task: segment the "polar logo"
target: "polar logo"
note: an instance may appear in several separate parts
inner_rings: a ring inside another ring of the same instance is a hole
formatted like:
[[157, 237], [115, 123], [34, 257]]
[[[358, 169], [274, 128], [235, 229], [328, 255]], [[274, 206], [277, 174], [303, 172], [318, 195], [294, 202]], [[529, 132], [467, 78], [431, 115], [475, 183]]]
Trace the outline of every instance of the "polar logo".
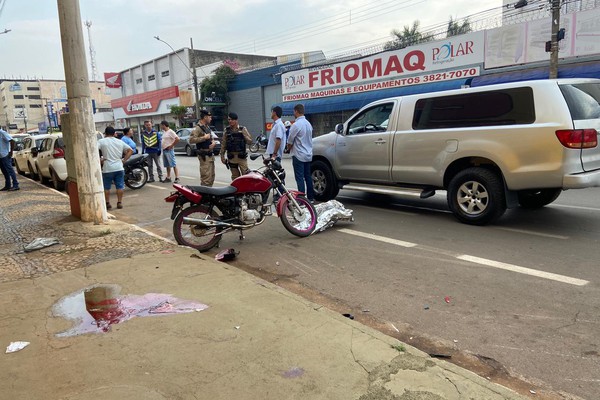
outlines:
[[297, 86], [303, 85], [305, 82], [305, 76], [303, 75], [293, 75], [285, 78], [285, 87], [288, 88], [293, 88]]
[[433, 48], [432, 51], [433, 61], [439, 61], [451, 58], [473, 54], [473, 49], [474, 41], [465, 41], [467, 42], [460, 43], [456, 45], [450, 42], [441, 46], [437, 48]]

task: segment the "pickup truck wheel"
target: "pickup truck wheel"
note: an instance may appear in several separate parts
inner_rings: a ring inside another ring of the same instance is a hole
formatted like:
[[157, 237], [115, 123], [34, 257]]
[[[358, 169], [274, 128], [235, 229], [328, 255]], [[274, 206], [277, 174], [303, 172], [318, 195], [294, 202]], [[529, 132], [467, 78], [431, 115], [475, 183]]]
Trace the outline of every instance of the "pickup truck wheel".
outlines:
[[327, 201], [335, 198], [339, 192], [339, 189], [337, 181], [332, 171], [327, 164], [321, 161], [314, 161], [311, 165], [311, 172], [316, 200], [321, 201]]
[[484, 225], [492, 222], [502, 216], [506, 209], [506, 202], [502, 179], [495, 172], [479, 167], [472, 167], [464, 170], [458, 173], [450, 182], [447, 193], [447, 199], [450, 209], [459, 221], [467, 224], [476, 225]]
[[520, 206], [527, 209], [533, 209], [540, 208], [553, 202], [558, 198], [562, 191], [562, 189], [558, 188], [553, 188], [549, 189], [543, 189], [523, 190], [518, 192], [518, 198]]

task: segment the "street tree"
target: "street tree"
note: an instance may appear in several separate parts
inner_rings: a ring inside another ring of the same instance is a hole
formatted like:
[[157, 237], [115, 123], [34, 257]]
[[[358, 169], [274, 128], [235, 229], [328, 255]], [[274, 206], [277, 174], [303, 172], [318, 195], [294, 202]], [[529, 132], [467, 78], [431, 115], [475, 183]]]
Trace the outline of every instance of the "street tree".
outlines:
[[179, 126], [183, 126], [183, 118], [184, 116], [187, 112], [187, 107], [185, 106], [176, 105], [172, 105], [168, 108], [170, 108], [170, 113], [178, 120], [179, 124]]
[[212, 75], [204, 79], [201, 83], [201, 91], [205, 96], [213, 92], [223, 97], [228, 105], [229, 99], [227, 95], [228, 90], [227, 90], [229, 82], [233, 80], [237, 74], [236, 69], [239, 68], [238, 64], [234, 61], [226, 60], [223, 64], [216, 69]]
[[446, 37], [456, 36], [459, 35], [471, 32], [472, 30], [469, 20], [466, 17], [461, 24], [458, 20], [454, 20], [451, 16], [448, 24]]

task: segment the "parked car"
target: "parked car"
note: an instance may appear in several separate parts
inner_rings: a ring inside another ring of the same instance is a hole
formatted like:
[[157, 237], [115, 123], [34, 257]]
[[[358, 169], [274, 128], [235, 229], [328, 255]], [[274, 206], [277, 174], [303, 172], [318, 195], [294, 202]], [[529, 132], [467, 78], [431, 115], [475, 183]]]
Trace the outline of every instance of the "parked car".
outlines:
[[41, 134], [43, 135], [28, 136], [24, 138], [20, 144], [18, 144], [18, 150], [13, 151], [13, 157], [15, 164], [16, 171], [22, 175], [29, 174], [33, 179], [37, 180], [37, 174], [34, 174], [35, 171], [34, 166], [34, 158], [31, 154], [31, 150], [40, 146], [45, 138], [51, 135], [47, 134]]
[[43, 183], [47, 183], [51, 180], [55, 189], [61, 191], [65, 189], [65, 185], [67, 178], [67, 170], [65, 156], [65, 148], [62, 133], [59, 133], [51, 135], [43, 140], [42, 144], [32, 152], [37, 152], [37, 156], [35, 160], [35, 167], [38, 175]]
[[511, 207], [538, 208], [554, 202], [563, 190], [600, 186], [600, 148], [597, 143], [600, 126], [600, 79], [560, 79], [517, 82], [382, 99], [365, 106], [344, 123], [336, 125], [335, 131], [313, 139], [312, 175], [317, 200], [326, 201], [336, 197], [341, 188], [383, 193], [396, 193], [407, 190], [417, 190], [422, 198], [433, 196], [436, 190], [446, 190], [448, 206], [458, 220], [466, 224], [481, 225], [493, 222]]
[[[196, 144], [189, 144], [189, 138], [193, 128], [183, 128], [176, 131], [180, 139], [180, 141], [176, 144], [174, 148], [175, 152], [185, 152], [187, 156], [196, 156]], [[220, 139], [215, 142], [217, 142], [213, 152], [215, 155], [219, 154], [221, 148]], [[213, 131], [215, 134], [214, 138], [217, 139], [219, 138], [217, 134]]]

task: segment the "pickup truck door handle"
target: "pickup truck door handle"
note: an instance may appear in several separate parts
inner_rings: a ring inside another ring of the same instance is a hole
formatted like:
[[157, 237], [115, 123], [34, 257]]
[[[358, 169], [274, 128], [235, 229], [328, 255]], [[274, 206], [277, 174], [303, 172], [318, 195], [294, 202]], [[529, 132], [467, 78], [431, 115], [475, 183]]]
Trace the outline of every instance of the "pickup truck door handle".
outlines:
[[387, 141], [381, 138], [377, 140], [374, 143], [378, 145], [385, 144], [386, 142]]

